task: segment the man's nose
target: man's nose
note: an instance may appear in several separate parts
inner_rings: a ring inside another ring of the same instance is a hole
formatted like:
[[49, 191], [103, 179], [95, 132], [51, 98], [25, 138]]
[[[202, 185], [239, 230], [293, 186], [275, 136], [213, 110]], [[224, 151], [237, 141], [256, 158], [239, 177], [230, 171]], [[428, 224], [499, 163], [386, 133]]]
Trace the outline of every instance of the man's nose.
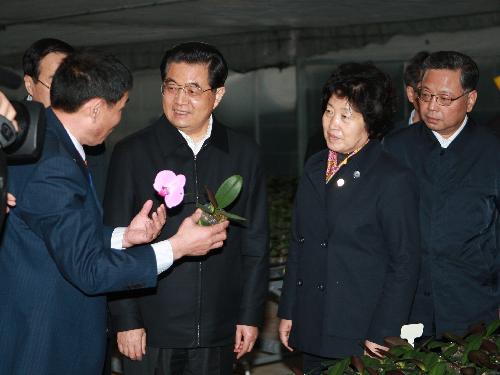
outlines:
[[439, 105], [437, 101], [438, 101], [438, 96], [434, 95], [433, 94], [430, 101], [426, 103], [429, 109], [432, 110], [437, 110]]
[[186, 102], [188, 97], [185, 87], [178, 87], [174, 98], [175, 100], [175, 102], [181, 103]]

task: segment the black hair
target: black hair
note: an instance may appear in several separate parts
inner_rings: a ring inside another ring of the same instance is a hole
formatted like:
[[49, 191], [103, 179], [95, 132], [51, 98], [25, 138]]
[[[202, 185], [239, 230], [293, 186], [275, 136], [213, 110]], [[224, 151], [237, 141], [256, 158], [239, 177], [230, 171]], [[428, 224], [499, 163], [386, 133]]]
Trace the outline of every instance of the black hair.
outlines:
[[165, 52], [160, 65], [160, 69], [162, 81], [165, 80], [169, 63], [206, 64], [208, 66], [209, 82], [210, 87], [214, 90], [219, 87], [223, 87], [228, 74], [228, 69], [226, 61], [222, 55], [214, 46], [201, 42], [186, 42], [175, 46]]
[[132, 75], [128, 68], [116, 58], [111, 55], [103, 54], [93, 51], [86, 50], [73, 53], [64, 60], [56, 72], [53, 78], [50, 95], [52, 107], [70, 113], [74, 113], [84, 104], [89, 100], [95, 98], [101, 98], [105, 100], [108, 105], [115, 104], [122, 98], [125, 93], [131, 90], [133, 83]]
[[462, 88], [466, 91], [471, 91], [476, 88], [479, 78], [479, 70], [477, 64], [468, 56], [459, 52], [453, 51], [439, 51], [430, 54], [424, 61], [422, 65], [423, 73], [427, 70], [432, 69], [460, 70], [461, 77], [460, 78]]
[[371, 63], [346, 63], [338, 66], [332, 73], [326, 82], [323, 88], [322, 105], [322, 111], [325, 112], [328, 102], [332, 95], [347, 99], [354, 110], [361, 113], [370, 139], [383, 137], [392, 127], [392, 117], [395, 111], [395, 95], [390, 77]]
[[404, 70], [403, 78], [406, 86], [410, 86], [416, 90], [418, 85], [422, 78], [422, 72], [423, 74], [422, 67], [423, 61], [429, 56], [429, 52], [425, 51], [421, 51], [416, 54], [408, 61], [406, 66]]
[[35, 82], [38, 81], [40, 70], [40, 62], [44, 57], [50, 53], [60, 53], [68, 55], [74, 52], [73, 47], [67, 43], [61, 40], [52, 38], [44, 38], [36, 41], [28, 47], [23, 56], [22, 62], [24, 74], [30, 76]]

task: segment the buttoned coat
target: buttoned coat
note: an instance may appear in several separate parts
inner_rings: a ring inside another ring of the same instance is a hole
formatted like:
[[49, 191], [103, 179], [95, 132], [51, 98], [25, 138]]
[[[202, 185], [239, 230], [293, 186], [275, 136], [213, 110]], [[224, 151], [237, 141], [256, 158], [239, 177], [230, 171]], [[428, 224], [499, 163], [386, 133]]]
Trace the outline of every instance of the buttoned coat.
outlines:
[[129, 220], [141, 200], [152, 199], [155, 207], [162, 203], [162, 199], [152, 187], [156, 174], [163, 169], [186, 175], [185, 196], [183, 202], [178, 206], [168, 210], [168, 220], [159, 238], [167, 238], [174, 234], [184, 218], [196, 211], [196, 203], [208, 203], [205, 187], [215, 192], [224, 180], [237, 173], [243, 177], [243, 186], [239, 197], [227, 210], [248, 219], [244, 224], [233, 223], [229, 226], [227, 239], [221, 249], [211, 252], [207, 256], [186, 258], [178, 262], [162, 275], [156, 288], [135, 293], [118, 295], [110, 304], [114, 329], [120, 331], [146, 327], [148, 346], [167, 348], [184, 348], [222, 346], [233, 343], [237, 324], [257, 326], [262, 322], [264, 305], [267, 295], [268, 271], [266, 189], [257, 146], [251, 139], [232, 130], [214, 120], [211, 134], [196, 157], [178, 130], [163, 116], [152, 125], [128, 137], [116, 145], [110, 163], [104, 204], [106, 224], [121, 225]]
[[290, 248], [288, 256], [285, 281], [279, 308], [279, 317], [292, 320], [290, 345], [309, 354], [335, 358], [362, 353], [362, 345], [365, 339], [383, 344], [383, 338], [387, 336], [399, 336], [401, 326], [407, 322], [416, 286], [419, 264], [418, 196], [416, 183], [413, 174], [395, 159], [382, 150], [378, 140], [371, 140], [360, 152], [355, 155], [325, 185], [325, 172], [327, 163], [328, 149], [312, 156], [307, 163], [297, 191]]
[[47, 131], [41, 158], [37, 163], [9, 167], [9, 190], [17, 197], [17, 205], [8, 215], [0, 251], [0, 374], [16, 375], [37, 374], [44, 375], [61, 374], [84, 375], [101, 373], [104, 360], [106, 333], [106, 297], [102, 294], [113, 291], [156, 285], [156, 258], [152, 248], [147, 246], [125, 251], [109, 249], [112, 229], [102, 225], [102, 211], [90, 182], [84, 163], [63, 127], [50, 108], [47, 112]]
[[469, 325], [481, 322], [488, 322], [498, 318], [498, 308], [500, 304], [500, 217], [500, 140], [486, 129], [478, 126], [469, 118], [464, 128], [446, 149], [441, 147], [433, 133], [421, 122], [385, 138], [383, 146], [416, 173], [420, 192], [420, 212], [422, 252], [422, 271], [416, 298], [412, 313], [412, 321], [424, 323], [424, 335], [441, 334], [445, 332], [465, 333]]

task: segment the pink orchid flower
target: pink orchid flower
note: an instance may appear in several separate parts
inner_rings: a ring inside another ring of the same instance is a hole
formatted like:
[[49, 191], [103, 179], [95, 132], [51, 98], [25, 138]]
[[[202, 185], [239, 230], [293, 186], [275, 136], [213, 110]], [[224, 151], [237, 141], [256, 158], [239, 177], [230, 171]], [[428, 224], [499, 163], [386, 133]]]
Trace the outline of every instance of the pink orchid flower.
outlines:
[[182, 202], [184, 195], [184, 188], [186, 181], [186, 177], [181, 174], [177, 175], [173, 172], [169, 170], [163, 170], [156, 175], [153, 187], [158, 193], [160, 196], [164, 197], [165, 203], [168, 208], [171, 208], [176, 206]]

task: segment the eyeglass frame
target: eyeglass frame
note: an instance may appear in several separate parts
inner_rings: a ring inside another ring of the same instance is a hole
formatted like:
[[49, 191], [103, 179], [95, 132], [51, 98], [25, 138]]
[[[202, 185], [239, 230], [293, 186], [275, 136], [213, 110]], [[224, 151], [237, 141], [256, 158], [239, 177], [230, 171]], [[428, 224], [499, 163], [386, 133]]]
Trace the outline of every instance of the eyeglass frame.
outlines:
[[432, 102], [434, 97], [436, 98], [436, 103], [441, 106], [450, 106], [454, 103], [453, 102], [459, 99], [473, 91], [474, 90], [468, 90], [464, 91], [461, 95], [454, 98], [447, 98], [445, 99], [450, 101], [449, 104], [445, 104], [441, 103], [442, 98], [439, 94], [435, 94], [429, 93], [430, 97], [430, 100], [426, 101], [421, 97], [422, 91], [421, 87], [417, 92], [417, 96], [419, 100], [426, 103], [430, 103]]
[[40, 83], [45, 87], [50, 90], [51, 86], [51, 85], [46, 84], [46, 83], [39, 79], [37, 79], [36, 81], [38, 84], [38, 82]]
[[[171, 84], [175, 85], [176, 92], [172, 95], [174, 96], [178, 94], [180, 90], [183, 90], [186, 95], [191, 98], [196, 98], [201, 97], [202, 94], [210, 90], [212, 91], [215, 89], [213, 88], [202, 89], [199, 85], [192, 83], [187, 83], [183, 85], [184, 86], [179, 85], [173, 81], [168, 81], [166, 80], [161, 83], [160, 89], [162, 96], [165, 96], [165, 91], [164, 89], [166, 85]], [[188, 91], [187, 90], [187, 86], [196, 87], [200, 89], [199, 94], [194, 95], [190, 95]], [[167, 94], [169, 94], [168, 91]]]

